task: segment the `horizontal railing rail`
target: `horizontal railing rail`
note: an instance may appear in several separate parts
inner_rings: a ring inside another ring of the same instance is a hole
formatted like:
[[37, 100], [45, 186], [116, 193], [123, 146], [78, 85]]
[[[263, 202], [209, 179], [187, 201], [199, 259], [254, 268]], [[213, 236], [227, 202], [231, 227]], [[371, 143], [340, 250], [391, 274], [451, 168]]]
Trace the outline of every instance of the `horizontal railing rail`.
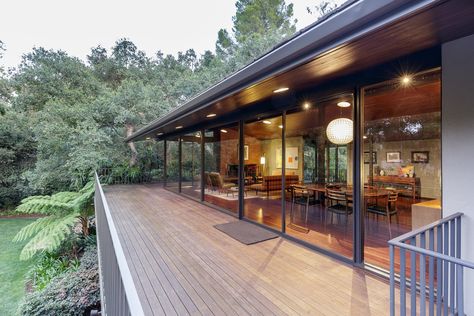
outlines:
[[142, 306], [138, 296], [137, 291], [118, 236], [115, 225], [113, 220], [102, 188], [97, 173], [95, 175], [95, 208], [97, 228], [98, 249], [102, 315], [110, 315], [114, 316], [127, 315], [140, 316], [144, 315]]
[[[433, 223], [404, 234], [389, 241], [390, 263], [390, 312], [392, 316], [396, 315], [396, 306], [395, 279], [399, 278], [399, 315], [406, 315], [409, 310], [411, 315], [460, 315], [464, 316], [464, 268], [474, 269], [474, 263], [461, 259], [461, 225], [462, 213], [456, 213]], [[398, 253], [399, 262], [399, 275], [395, 269], [395, 262]], [[409, 304], [407, 304], [407, 297], [409, 293]]]

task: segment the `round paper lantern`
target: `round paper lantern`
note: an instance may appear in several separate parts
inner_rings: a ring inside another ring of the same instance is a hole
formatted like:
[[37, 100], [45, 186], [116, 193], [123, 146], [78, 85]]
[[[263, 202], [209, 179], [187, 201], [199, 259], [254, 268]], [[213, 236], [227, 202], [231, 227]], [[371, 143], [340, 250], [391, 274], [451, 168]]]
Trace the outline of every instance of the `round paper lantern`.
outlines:
[[339, 145], [343, 145], [352, 142], [353, 138], [353, 121], [349, 119], [345, 118], [339, 118], [330, 122], [327, 127], [326, 132], [328, 139], [333, 143]]

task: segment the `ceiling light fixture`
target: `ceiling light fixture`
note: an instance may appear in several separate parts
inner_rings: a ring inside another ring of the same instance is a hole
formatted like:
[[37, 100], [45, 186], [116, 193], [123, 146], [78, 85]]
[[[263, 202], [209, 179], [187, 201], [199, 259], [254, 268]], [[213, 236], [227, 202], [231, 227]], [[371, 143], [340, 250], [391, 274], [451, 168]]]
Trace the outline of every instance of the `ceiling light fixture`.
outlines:
[[304, 110], [305, 109], [309, 109], [310, 107], [310, 103], [309, 102], [305, 102], [303, 105]]
[[353, 121], [347, 118], [339, 118], [331, 121], [328, 125], [326, 131], [327, 136], [330, 141], [335, 144], [340, 145], [344, 145], [352, 142], [353, 138]]
[[150, 140], [151, 138], [150, 137], [146, 137], [146, 140]]
[[284, 92], [289, 90], [289, 88], [287, 87], [283, 87], [279, 88], [275, 90], [273, 90], [273, 93], [279, 93]]
[[228, 131], [224, 129], [219, 130], [223, 133], [227, 133]]
[[367, 139], [368, 138], [365, 134], [363, 137], [363, 139]]
[[410, 76], [406, 75], [404, 75], [401, 80], [402, 84], [405, 85], [409, 85], [411, 83], [412, 79]]
[[160, 132], [156, 135], [159, 136], [163, 135], [163, 132]]
[[207, 118], [211, 118], [216, 116], [216, 114], [214, 113], [210, 113], [206, 115]]
[[175, 129], [180, 129], [184, 127], [180, 125], [181, 126], [176, 126]]
[[262, 121], [263, 124], [267, 124], [267, 125], [271, 124], [271, 121], [266, 120]]
[[347, 101], [340, 101], [342, 102], [338, 102], [337, 105], [338, 106], [343, 108], [350, 107], [351, 105], [351, 103]]
[[281, 125], [277, 126], [281, 129], [283, 129], [283, 125]]

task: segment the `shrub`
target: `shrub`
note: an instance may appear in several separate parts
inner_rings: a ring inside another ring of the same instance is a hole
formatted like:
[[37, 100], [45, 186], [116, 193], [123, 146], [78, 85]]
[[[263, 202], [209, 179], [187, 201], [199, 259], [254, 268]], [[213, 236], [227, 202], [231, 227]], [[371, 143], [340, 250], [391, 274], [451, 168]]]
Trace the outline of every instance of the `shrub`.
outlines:
[[27, 279], [32, 280], [32, 283], [34, 290], [39, 291], [43, 290], [50, 282], [54, 278], [62, 274], [67, 271], [72, 270], [77, 270], [80, 265], [80, 260], [73, 258], [72, 259], [67, 256], [60, 256], [59, 254], [47, 252], [40, 255], [40, 257], [27, 276]]
[[96, 248], [88, 246], [80, 260], [80, 265], [76, 271], [69, 270], [54, 278], [51, 281], [42, 291], [35, 292], [28, 294], [19, 308], [19, 314], [27, 316], [62, 315], [80, 316], [85, 315], [92, 308], [98, 306], [100, 299], [100, 293], [98, 269], [97, 254]]

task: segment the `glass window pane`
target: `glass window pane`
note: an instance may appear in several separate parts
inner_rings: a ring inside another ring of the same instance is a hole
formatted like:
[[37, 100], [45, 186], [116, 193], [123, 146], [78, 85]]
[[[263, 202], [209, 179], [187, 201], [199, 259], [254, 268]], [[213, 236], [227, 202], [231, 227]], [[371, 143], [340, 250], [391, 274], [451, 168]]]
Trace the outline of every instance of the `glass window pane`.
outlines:
[[[365, 243], [365, 262], [389, 270], [388, 240], [434, 221], [440, 217], [441, 175], [441, 121], [440, 74], [439, 70], [434, 70], [378, 84], [363, 89], [364, 113], [363, 157], [364, 161], [363, 174], [364, 181]], [[428, 214], [428, 218], [423, 215]]]
[[[286, 232], [290, 235], [331, 251], [351, 258], [353, 253], [353, 242], [352, 233], [353, 229], [352, 176], [351, 172], [353, 139], [352, 111], [353, 99], [351, 94], [323, 101], [311, 100], [302, 103], [300, 107], [288, 112], [286, 119], [286, 173], [292, 172], [299, 175], [302, 180], [296, 183], [286, 182]], [[291, 160], [294, 156], [298, 157], [298, 169], [292, 169]]]
[[167, 146], [166, 157], [166, 187], [174, 191], [179, 191], [179, 166], [180, 168], [179, 161], [179, 138], [172, 139], [168, 139], [166, 142]]
[[204, 139], [205, 155], [205, 170], [204, 174], [205, 192], [205, 201], [238, 214], [238, 175], [239, 161], [238, 156], [239, 132], [237, 123], [233, 123], [222, 127], [206, 130]]
[[[281, 219], [282, 209], [281, 205], [282, 177], [282, 116], [267, 118], [245, 124], [244, 129], [244, 164], [245, 181], [244, 216], [250, 219], [274, 228], [281, 229]], [[298, 161], [298, 157], [294, 156], [291, 164], [292, 170], [287, 170], [287, 181], [299, 181], [302, 177], [302, 170]]]
[[202, 142], [201, 132], [196, 132], [182, 136], [182, 165], [181, 192], [196, 199], [200, 199], [201, 195], [201, 140]]

